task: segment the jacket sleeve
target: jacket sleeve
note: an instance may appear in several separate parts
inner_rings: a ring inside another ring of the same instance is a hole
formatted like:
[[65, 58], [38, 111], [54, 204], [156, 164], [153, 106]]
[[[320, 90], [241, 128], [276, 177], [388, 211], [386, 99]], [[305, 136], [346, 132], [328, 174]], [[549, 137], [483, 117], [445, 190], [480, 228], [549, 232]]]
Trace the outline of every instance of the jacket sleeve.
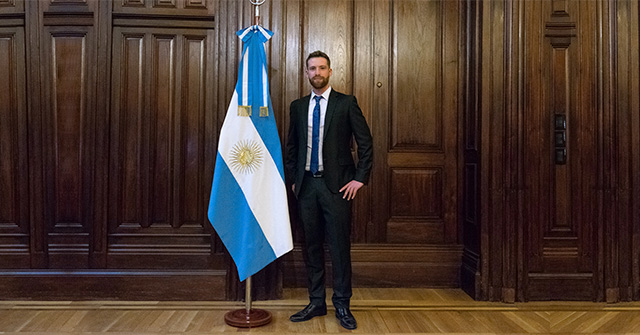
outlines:
[[297, 162], [299, 142], [298, 137], [298, 122], [297, 117], [295, 111], [295, 107], [296, 101], [293, 101], [290, 105], [290, 116], [288, 133], [285, 152], [286, 151], [285, 157], [286, 163], [285, 162], [286, 170], [286, 178], [289, 183], [295, 183], [296, 174], [297, 170]]
[[362, 112], [358, 105], [356, 97], [353, 97], [349, 108], [349, 116], [352, 130], [357, 146], [358, 162], [356, 167], [356, 171], [354, 179], [365, 184], [368, 182], [369, 177], [373, 162], [373, 141], [370, 129]]

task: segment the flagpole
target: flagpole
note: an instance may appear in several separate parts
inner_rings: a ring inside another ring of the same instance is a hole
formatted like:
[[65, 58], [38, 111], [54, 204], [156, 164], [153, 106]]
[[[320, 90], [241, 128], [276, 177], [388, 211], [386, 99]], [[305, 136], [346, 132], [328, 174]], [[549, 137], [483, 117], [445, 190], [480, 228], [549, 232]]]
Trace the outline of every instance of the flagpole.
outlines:
[[[260, 309], [252, 309], [252, 302], [251, 292], [252, 288], [252, 276], [248, 276], [245, 281], [245, 308], [231, 311], [226, 313], [224, 317], [226, 323], [231, 326], [241, 328], [246, 328], [259, 327], [270, 323], [272, 319], [272, 314], [268, 311]], [[248, 0], [253, 4], [255, 9], [254, 14], [255, 12], [253, 23], [255, 25], [259, 25], [259, 6], [263, 4], [266, 0]]]
[[252, 303], [251, 294], [251, 282], [252, 276], [250, 276], [246, 279], [245, 286], [245, 307], [247, 318], [248, 319], [250, 315], [251, 307]]

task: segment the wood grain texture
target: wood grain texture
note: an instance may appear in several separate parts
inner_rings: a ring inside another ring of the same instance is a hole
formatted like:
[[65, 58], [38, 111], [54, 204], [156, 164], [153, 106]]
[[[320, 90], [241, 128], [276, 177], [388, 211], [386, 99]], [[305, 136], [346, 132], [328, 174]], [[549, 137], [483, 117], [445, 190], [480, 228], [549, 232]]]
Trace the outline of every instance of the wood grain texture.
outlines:
[[[261, 7], [262, 24], [276, 34], [266, 45], [274, 111], [283, 145], [287, 128], [289, 102], [311, 91], [304, 74], [304, 59], [311, 50], [323, 49], [332, 57], [334, 89], [355, 94], [374, 135], [374, 164], [371, 179], [353, 203], [353, 237], [358, 281], [364, 285], [455, 286], [463, 282], [475, 298], [511, 301], [558, 297], [615, 301], [640, 298], [640, 194], [635, 186], [640, 184], [640, 132], [638, 32], [639, 11], [637, 1], [465, 1], [368, 0], [364, 1], [272, 0]], [[242, 45], [234, 32], [251, 24], [253, 11], [248, 1], [202, 0], [44, 1], [0, 0], [0, 76], [8, 79], [1, 93], [0, 152], [5, 159], [0, 164], [0, 265], [6, 280], [16, 268], [21, 275], [37, 270], [121, 270], [138, 279], [138, 269], [181, 271], [215, 271], [226, 279], [215, 282], [226, 298], [241, 299], [243, 294], [226, 249], [209, 226], [206, 213], [219, 132], [235, 84]], [[283, 282], [304, 286], [302, 261], [296, 256], [275, 265], [256, 277], [258, 292], [277, 295]], [[558, 111], [568, 115], [568, 164], [556, 167], [549, 150], [555, 146], [551, 118]], [[289, 198], [296, 242], [301, 246], [294, 197]], [[392, 281], [387, 278], [386, 265], [398, 272]]]
[[[632, 334], [640, 331], [640, 306], [636, 303], [619, 307], [594, 303], [563, 303], [551, 304], [528, 303], [510, 304], [473, 301], [460, 290], [424, 289], [355, 289], [352, 310], [358, 322], [358, 328], [352, 332], [358, 334], [536, 334], [562, 333], [567, 334]], [[224, 324], [224, 315], [227, 311], [240, 307], [238, 303], [222, 302], [166, 302], [148, 301], [136, 303], [127, 301], [115, 302], [102, 301], [88, 302], [69, 301], [48, 303], [44, 302], [7, 301], [0, 303], [0, 331], [11, 333], [79, 334], [83, 333], [136, 334], [155, 334], [178, 333], [190, 334], [237, 333], [238, 329]], [[317, 317], [307, 322], [293, 323], [288, 320], [289, 316], [305, 304], [306, 293], [303, 289], [285, 290], [285, 300], [255, 302], [254, 307], [269, 310], [273, 315], [273, 321], [266, 326], [251, 329], [251, 333], [262, 334], [332, 334], [345, 333], [333, 316], [331, 307], [327, 316]]]
[[[411, 256], [413, 247], [439, 245], [458, 251], [457, 197], [458, 115], [460, 107], [460, 38], [459, 1], [426, 2], [416, 1], [285, 1], [286, 19], [283, 25], [283, 47], [287, 57], [282, 65], [284, 82], [283, 101], [285, 125], [288, 120], [288, 102], [309, 93], [310, 87], [303, 73], [306, 54], [317, 49], [324, 50], [330, 56], [333, 70], [332, 87], [341, 92], [355, 94], [374, 135], [374, 167], [368, 185], [360, 191], [352, 206], [352, 238], [355, 249], [366, 249], [377, 244], [391, 243], [393, 249]], [[305, 283], [299, 275], [305, 272], [301, 262], [284, 262], [285, 283]], [[380, 276], [370, 263], [362, 267], [362, 276], [368, 285], [374, 285], [377, 279], [381, 285], [389, 285], [388, 281]], [[291, 204], [295, 241], [301, 241], [294, 196], [289, 199]], [[399, 265], [407, 271], [416, 265], [421, 273], [431, 265], [426, 264]], [[407, 285], [416, 285], [415, 277], [406, 272]], [[418, 29], [416, 23], [423, 22], [425, 15], [430, 18], [426, 27]], [[424, 279], [424, 283], [434, 283], [433, 279]], [[446, 276], [451, 273], [447, 264]]]
[[[470, 11], [473, 20], [481, 20], [479, 42], [471, 40], [472, 51], [482, 55], [481, 74], [473, 85], [481, 85], [481, 143], [480, 162], [485, 162], [476, 185], [467, 185], [464, 189], [475, 190], [480, 203], [482, 225], [480, 235], [470, 234], [470, 246], [480, 243], [481, 279], [466, 275], [469, 281], [480, 279], [474, 284], [486, 298], [506, 301], [536, 299], [575, 299], [616, 301], [631, 298], [635, 293], [631, 261], [637, 237], [629, 230], [634, 221], [633, 191], [622, 186], [620, 180], [630, 181], [637, 153], [627, 151], [633, 140], [631, 133], [637, 123], [628, 111], [638, 109], [624, 94], [622, 109], [617, 103], [621, 91], [617, 85], [630, 88], [637, 84], [636, 71], [629, 71], [637, 60], [631, 56], [637, 48], [637, 8], [629, 3], [568, 1], [500, 2], [489, 1], [482, 4], [481, 10]], [[556, 164], [552, 151], [556, 145], [553, 119], [556, 114], [566, 115], [568, 160], [565, 165]], [[464, 153], [470, 164], [474, 163], [475, 152]], [[469, 260], [479, 259], [469, 252]]]
[[24, 49], [18, 47], [24, 44], [24, 27], [0, 27], [0, 78], [5, 78], [5, 86], [0, 91], [0, 156], [4, 157], [0, 163], [0, 219], [0, 252], [4, 255], [0, 261], [3, 267], [13, 268], [26, 266], [30, 263], [29, 256], [29, 226], [28, 197], [29, 183], [27, 169], [28, 156], [27, 145], [27, 125], [25, 84], [26, 70], [24, 58]]
[[[111, 128], [111, 157], [120, 157], [111, 161], [110, 214], [108, 238], [108, 262], [112, 268], [157, 268], [170, 267], [207, 269], [222, 257], [212, 257], [211, 235], [212, 229], [206, 218], [204, 199], [208, 196], [208, 190], [204, 185], [205, 180], [210, 181], [210, 172], [205, 170], [205, 143], [213, 139], [205, 131], [205, 107], [212, 102], [206, 93], [208, 87], [206, 74], [209, 66], [206, 49], [212, 45], [213, 38], [207, 30], [193, 30], [138, 28], [115, 28], [114, 33], [113, 96]], [[219, 262], [217, 268], [224, 267]]]

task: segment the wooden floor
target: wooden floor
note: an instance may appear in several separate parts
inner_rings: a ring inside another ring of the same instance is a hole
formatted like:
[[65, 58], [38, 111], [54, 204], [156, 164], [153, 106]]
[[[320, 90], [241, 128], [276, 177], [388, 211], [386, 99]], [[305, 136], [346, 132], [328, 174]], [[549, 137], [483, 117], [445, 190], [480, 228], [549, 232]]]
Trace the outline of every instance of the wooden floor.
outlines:
[[612, 304], [581, 302], [544, 302], [508, 304], [473, 301], [459, 289], [354, 289], [352, 310], [360, 326], [354, 331], [347, 331], [339, 326], [331, 309], [328, 315], [300, 323], [291, 323], [287, 318], [307, 303], [305, 290], [300, 289], [285, 290], [284, 300], [255, 302], [254, 307], [269, 310], [273, 315], [273, 321], [268, 325], [250, 330], [234, 328], [226, 325], [223, 318], [227, 311], [244, 307], [240, 302], [188, 302], [58, 301], [54, 302], [12, 301], [0, 301], [0, 334], [112, 334], [192, 334], [241, 333], [264, 334], [333, 334], [342, 333], [369, 334], [570, 334], [640, 334], [640, 302]]

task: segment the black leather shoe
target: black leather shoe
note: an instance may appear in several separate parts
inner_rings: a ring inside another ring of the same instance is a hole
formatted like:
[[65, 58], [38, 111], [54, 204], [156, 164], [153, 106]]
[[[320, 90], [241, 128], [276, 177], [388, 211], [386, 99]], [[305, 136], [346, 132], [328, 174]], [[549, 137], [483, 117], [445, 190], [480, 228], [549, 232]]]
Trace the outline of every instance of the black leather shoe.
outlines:
[[349, 308], [341, 307], [340, 308], [336, 308], [336, 313], [335, 311], [336, 317], [340, 323], [340, 325], [346, 329], [352, 330], [357, 328], [357, 323], [354, 317], [350, 311]]
[[300, 322], [309, 320], [317, 316], [322, 316], [327, 314], [327, 309], [326, 305], [319, 305], [309, 304], [302, 310], [290, 316], [290, 321], [295, 322]]

